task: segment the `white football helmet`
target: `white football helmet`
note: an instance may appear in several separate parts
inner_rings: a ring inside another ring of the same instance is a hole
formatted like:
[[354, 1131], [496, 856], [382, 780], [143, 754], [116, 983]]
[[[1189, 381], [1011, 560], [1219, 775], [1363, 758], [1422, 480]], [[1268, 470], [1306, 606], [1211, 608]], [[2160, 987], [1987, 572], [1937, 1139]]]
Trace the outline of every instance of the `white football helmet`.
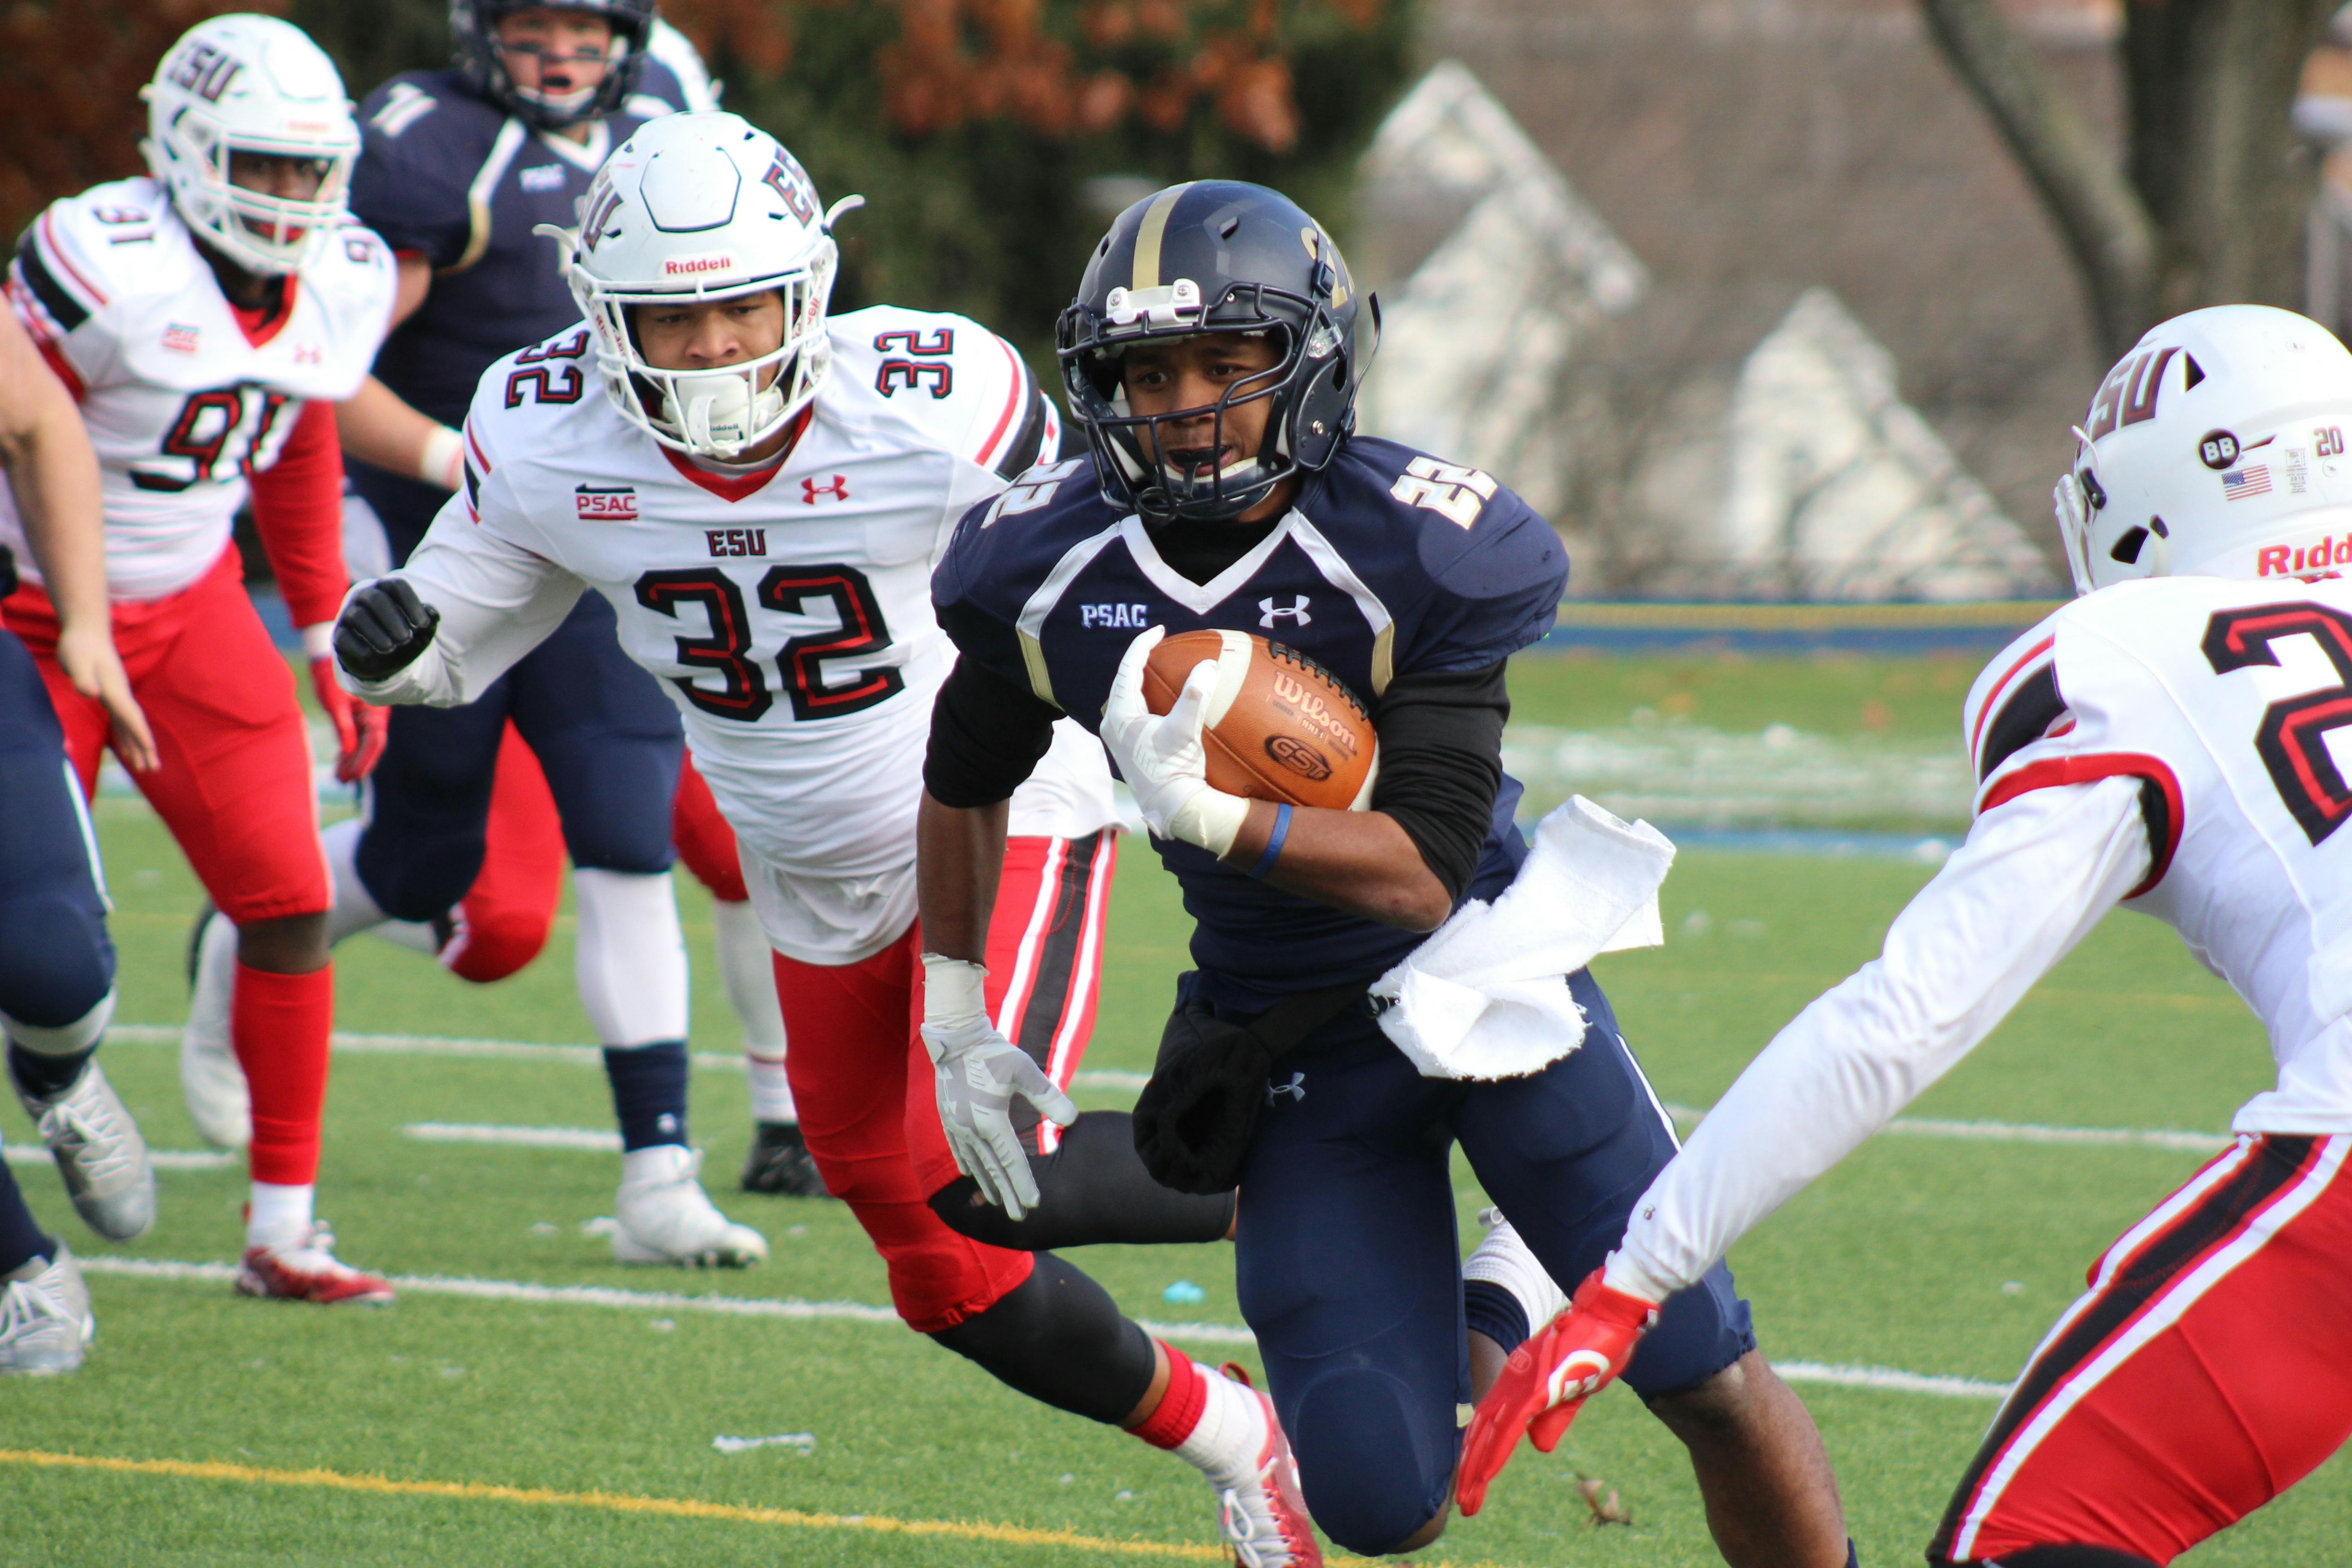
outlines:
[[[540, 226], [563, 247], [562, 273], [592, 329], [606, 391], [624, 416], [671, 448], [730, 462], [778, 431], [818, 395], [830, 363], [824, 318], [838, 260], [830, 222], [863, 200], [850, 196], [824, 210], [803, 166], [774, 139], [731, 112], [709, 111], [666, 116], [645, 124], [610, 155], [580, 201], [580, 226], [572, 231]], [[631, 308], [730, 298], [772, 289], [782, 296], [786, 331], [776, 350], [741, 363], [696, 371], [656, 367], [639, 351]]]
[[2352, 463], [2345, 444], [2352, 430], [2352, 355], [2330, 331], [2303, 316], [2268, 306], [2231, 305], [2193, 310], [2152, 328], [2105, 378], [2081, 426], [2074, 468], [2053, 492], [2062, 536], [2078, 594], [2139, 577], [2187, 574], [2254, 578], [2352, 567]]
[[[188, 226], [238, 265], [258, 274], [297, 273], [347, 218], [346, 193], [362, 142], [342, 83], [331, 59], [299, 28], [275, 17], [235, 13], [210, 18], [186, 32], [165, 55], [152, 83], [141, 91], [149, 107], [150, 129], [142, 148], [154, 178], [169, 190], [175, 208]], [[322, 179], [314, 196], [299, 200], [248, 191], [231, 183], [228, 170], [233, 151], [317, 161]]]

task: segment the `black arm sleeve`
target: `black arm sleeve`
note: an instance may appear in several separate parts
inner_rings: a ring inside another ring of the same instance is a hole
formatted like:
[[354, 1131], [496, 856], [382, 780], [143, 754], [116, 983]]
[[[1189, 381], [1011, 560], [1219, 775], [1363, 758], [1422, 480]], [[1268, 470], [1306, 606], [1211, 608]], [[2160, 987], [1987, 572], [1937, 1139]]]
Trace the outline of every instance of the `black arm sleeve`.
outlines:
[[1380, 743], [1380, 770], [1370, 806], [1393, 817], [1413, 841], [1426, 865], [1456, 900], [1476, 871], [1501, 781], [1501, 738], [1509, 710], [1505, 660], [1472, 671], [1398, 677], [1384, 694], [1373, 721]]
[[924, 786], [940, 803], [959, 809], [988, 805], [1008, 799], [1050, 747], [1057, 710], [1021, 687], [969, 658], [960, 658], [936, 700], [924, 769]]

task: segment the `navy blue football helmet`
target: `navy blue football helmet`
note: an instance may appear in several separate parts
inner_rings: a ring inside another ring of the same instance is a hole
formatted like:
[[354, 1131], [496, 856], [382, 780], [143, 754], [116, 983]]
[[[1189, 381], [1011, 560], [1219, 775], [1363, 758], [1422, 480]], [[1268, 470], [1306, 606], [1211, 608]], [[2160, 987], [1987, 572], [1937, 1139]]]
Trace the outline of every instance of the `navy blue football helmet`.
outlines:
[[[552, 130], [612, 115], [635, 92], [656, 11], [656, 0], [450, 0], [449, 19], [454, 61], [473, 87], [512, 115], [537, 129]], [[510, 13], [543, 8], [586, 13], [606, 18], [614, 34], [605, 72], [595, 89], [559, 95], [517, 89], [509, 73], [495, 35], [499, 20]]]
[[[1259, 184], [1204, 180], [1171, 187], [1131, 205], [1115, 221], [1089, 260], [1077, 297], [1058, 320], [1055, 347], [1073, 416], [1086, 430], [1106, 500], [1151, 521], [1226, 521], [1254, 507], [1286, 477], [1324, 467], [1353, 427], [1355, 395], [1369, 349], [1360, 355], [1354, 337], [1360, 301], [1339, 249], [1318, 223], [1288, 198]], [[1123, 390], [1121, 357], [1139, 342], [1209, 332], [1261, 334], [1277, 339], [1281, 355], [1274, 368], [1229, 387], [1215, 405], [1217, 447], [1228, 408], [1262, 398], [1272, 403], [1260, 452], [1221, 468], [1172, 462], [1161, 426], [1201, 416], [1199, 408], [1150, 416], [1132, 414]]]

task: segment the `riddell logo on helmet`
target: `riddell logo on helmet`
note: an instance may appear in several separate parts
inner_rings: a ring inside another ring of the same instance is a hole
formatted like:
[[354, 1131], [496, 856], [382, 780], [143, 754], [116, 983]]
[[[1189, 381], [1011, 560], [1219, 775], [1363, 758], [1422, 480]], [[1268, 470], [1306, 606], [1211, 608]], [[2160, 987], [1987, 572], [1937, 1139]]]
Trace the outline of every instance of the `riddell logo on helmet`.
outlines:
[[2352, 533], [2340, 538], [2305, 547], [2280, 545], [2263, 547], [2258, 552], [2257, 575], [2263, 577], [2284, 574], [2294, 575], [2324, 571], [2333, 574], [2332, 568], [2352, 565]]
[[730, 255], [720, 255], [669, 259], [664, 262], [665, 276], [688, 276], [729, 270], [736, 267], [735, 259]]

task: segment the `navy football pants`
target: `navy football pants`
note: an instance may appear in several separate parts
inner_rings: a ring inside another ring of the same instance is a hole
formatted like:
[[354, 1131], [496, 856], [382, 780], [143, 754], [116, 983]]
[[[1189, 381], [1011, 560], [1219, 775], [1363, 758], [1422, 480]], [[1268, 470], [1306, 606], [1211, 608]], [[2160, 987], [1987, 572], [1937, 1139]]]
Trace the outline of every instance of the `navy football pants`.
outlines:
[[60, 723], [32, 656], [14, 635], [0, 629], [0, 1014], [25, 1025], [56, 1028], [80, 1021], [103, 999], [113, 982], [116, 957], [105, 923], [107, 906], [99, 877], [97, 854], [76, 781], [68, 771]]
[[[1241, 1180], [1236, 1258], [1241, 1310], [1258, 1339], [1276, 1409], [1296, 1450], [1307, 1501], [1317, 1522], [1339, 1545], [1368, 1555], [1391, 1552], [1444, 1506], [1459, 1452], [1459, 1410], [1471, 1396], [1449, 1151], [1458, 1140], [1478, 1179], [1555, 1279], [1572, 1289], [1621, 1239], [1633, 1205], [1675, 1151], [1671, 1128], [1638, 1072], [1599, 985], [1580, 972], [1571, 983], [1591, 1025], [1581, 1047], [1541, 1073], [1519, 1079], [1475, 1083], [1424, 1079], [1366, 1016], [1350, 1015], [1282, 1059]], [[1748, 1310], [1720, 1265], [1697, 1286], [1671, 1299], [1623, 1376], [1645, 1398], [1683, 1390], [1707, 1379], [1755, 1347]]]
[[671, 821], [684, 749], [678, 714], [651, 676], [629, 660], [618, 646], [614, 613], [602, 597], [590, 592], [551, 636], [469, 704], [458, 708], [398, 707], [392, 710], [388, 747], [370, 781], [369, 823], [357, 849], [356, 866], [368, 892], [389, 916], [412, 921], [431, 921], [460, 902], [481, 868], [496, 763], [505, 724], [509, 719], [542, 765], [573, 865], [584, 868], [653, 875], [673, 862]]

